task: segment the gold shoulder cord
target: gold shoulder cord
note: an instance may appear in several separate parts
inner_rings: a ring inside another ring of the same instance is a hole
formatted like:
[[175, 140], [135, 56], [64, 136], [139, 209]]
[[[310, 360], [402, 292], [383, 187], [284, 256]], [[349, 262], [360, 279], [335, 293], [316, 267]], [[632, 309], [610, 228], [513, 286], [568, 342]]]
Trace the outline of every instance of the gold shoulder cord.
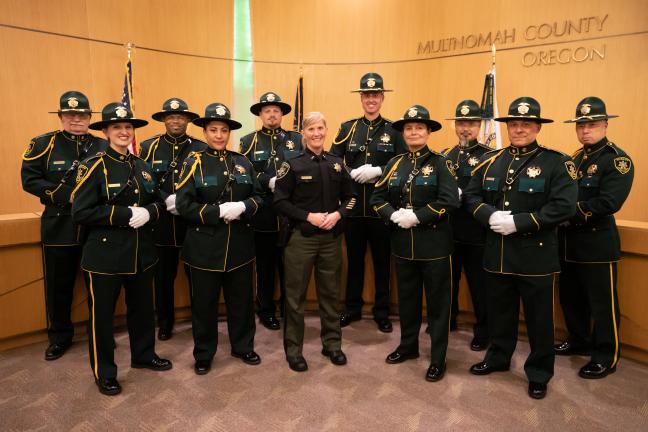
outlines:
[[[80, 187], [80, 186], [84, 184], [85, 182], [90, 176], [98, 164], [102, 162], [102, 158], [98, 158], [92, 166], [87, 172], [79, 181], [76, 185], [71, 193], [71, 200], [73, 200], [76, 193]], [[104, 170], [105, 172], [105, 167]]]
[[180, 189], [188, 180], [189, 178], [193, 177], [197, 167], [200, 166], [200, 173], [202, 178], [201, 156], [199, 153], [195, 153], [197, 154], [194, 154], [195, 160], [189, 171], [183, 180], [175, 186], [176, 191]]
[[[146, 156], [143, 160], [148, 161], [149, 157], [154, 154], [157, 149], [161, 136], [159, 136], [152, 142], [150, 146]], [[154, 156], [153, 155], [152, 161], [154, 160]]]
[[337, 145], [340, 144], [345, 141], [351, 136], [352, 136], [356, 128], [357, 124], [359, 120], [356, 120], [353, 124], [348, 133], [347, 136], [342, 139], [338, 141], [334, 140], [333, 145]]
[[34, 160], [39, 158], [53, 148], [55, 139], [58, 132], [53, 134], [48, 144], [45, 149], [41, 153], [37, 155], [32, 157], [28, 157], [24, 155], [23, 156], [23, 160], [28, 161]]
[[375, 188], [380, 187], [387, 181], [394, 171], [395, 171], [402, 160], [404, 156], [404, 154], [402, 154], [399, 158], [394, 164], [388, 172], [383, 178], [383, 179], [378, 182], [375, 184]]
[[256, 147], [258, 131], [256, 131], [254, 135], [253, 139], [248, 149], [243, 155], [247, 157], [248, 153], [252, 150], [253, 147]]
[[500, 156], [500, 154], [506, 149], [501, 149], [501, 150], [491, 157], [483, 161], [478, 165], [471, 171], [471, 176], [475, 174], [477, 170], [479, 170], [483, 165], [488, 164], [487, 170], [496, 158]]

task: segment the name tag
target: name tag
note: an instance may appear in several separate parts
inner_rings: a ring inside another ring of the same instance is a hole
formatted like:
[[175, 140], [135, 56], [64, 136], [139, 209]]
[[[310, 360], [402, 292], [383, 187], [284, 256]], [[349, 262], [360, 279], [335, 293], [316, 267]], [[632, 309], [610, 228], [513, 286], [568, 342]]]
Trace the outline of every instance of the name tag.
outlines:
[[160, 160], [153, 160], [153, 162], [151, 163], [156, 164], [160, 164], [166, 161]]
[[300, 178], [303, 180], [312, 180], [312, 176], [301, 176]]
[[52, 164], [55, 165], [62, 165], [66, 163], [66, 161], [53, 161]]
[[486, 177], [485, 180], [488, 181], [494, 181], [495, 179], [495, 177]]
[[108, 184], [108, 187], [112, 188], [116, 187], [120, 187], [122, 185], [119, 183], [110, 183], [112, 184]]
[[260, 151], [256, 151], [253, 153], [257, 154], [261, 154], [267, 152], [264, 150], [258, 150]]

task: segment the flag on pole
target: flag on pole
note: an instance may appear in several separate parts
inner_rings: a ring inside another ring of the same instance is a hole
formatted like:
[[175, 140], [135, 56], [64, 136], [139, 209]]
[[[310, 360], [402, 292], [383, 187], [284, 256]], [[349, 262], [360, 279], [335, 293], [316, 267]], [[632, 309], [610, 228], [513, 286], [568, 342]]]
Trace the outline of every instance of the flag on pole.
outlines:
[[294, 107], [294, 111], [293, 130], [300, 131], [302, 123], [303, 117], [303, 77], [300, 72], [300, 75], [297, 87]]
[[[134, 108], [135, 104], [134, 100], [133, 91], [132, 71], [131, 54], [133, 46], [132, 42], [127, 44], [128, 56], [126, 66], [122, 98], [121, 103], [132, 111], [135, 118], [135, 112]], [[133, 140], [129, 148], [130, 152], [136, 155], [139, 154], [136, 135], [134, 135]]]
[[479, 137], [479, 141], [488, 146], [499, 150], [502, 146], [501, 132], [499, 123], [493, 119], [499, 116], [496, 93], [496, 78], [495, 55], [495, 46], [493, 43], [492, 48], [492, 63], [490, 71], [486, 74], [481, 105], [482, 115], [482, 119]]

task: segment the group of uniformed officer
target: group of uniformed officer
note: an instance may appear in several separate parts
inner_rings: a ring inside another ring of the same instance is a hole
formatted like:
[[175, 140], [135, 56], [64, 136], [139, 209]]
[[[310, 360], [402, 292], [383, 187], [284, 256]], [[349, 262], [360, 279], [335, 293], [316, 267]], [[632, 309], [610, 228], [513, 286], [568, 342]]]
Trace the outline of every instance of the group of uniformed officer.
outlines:
[[[87, 98], [76, 90], [62, 94], [58, 112], [63, 129], [34, 138], [23, 156], [22, 188], [40, 198], [45, 207], [41, 222], [49, 341], [45, 360], [60, 358], [71, 344], [73, 333], [70, 312], [74, 279], [80, 260], [88, 289], [90, 362], [99, 391], [111, 395], [121, 391], [113, 358], [112, 317], [119, 290], [125, 286], [132, 366], [161, 371], [171, 369], [171, 362], [155, 355], [153, 285], [160, 341], [172, 337], [174, 318], [174, 283], [180, 258], [191, 288], [195, 373], [208, 373], [217, 347], [217, 306], [221, 285], [224, 289], [232, 355], [254, 366], [262, 361], [254, 349], [254, 275], [256, 269], [256, 311], [263, 326], [278, 331], [274, 278], [279, 274], [286, 358], [291, 369], [304, 372], [308, 365], [302, 354], [304, 298], [311, 271], [315, 265], [322, 326], [322, 353], [338, 366], [346, 363], [339, 329], [361, 318], [367, 244], [371, 247], [376, 295], [372, 316], [381, 332], [393, 331], [389, 316], [390, 255], [396, 264], [402, 342], [385, 360], [391, 364], [418, 357], [423, 292], [426, 298], [432, 358], [425, 379], [436, 382], [444, 376], [448, 334], [456, 325], [458, 286], [462, 268], [467, 278], [476, 318], [470, 349], [487, 351], [484, 360], [470, 368], [478, 376], [508, 369], [517, 339], [520, 297], [523, 303], [531, 350], [525, 365], [531, 398], [543, 398], [553, 373], [554, 355], [591, 354], [591, 360], [578, 372], [582, 378], [601, 378], [615, 371], [619, 358], [619, 313], [615, 268], [621, 252], [614, 216], [629, 194], [633, 178], [632, 159], [606, 137], [608, 115], [603, 100], [591, 96], [578, 103], [573, 121], [581, 148], [571, 157], [538, 144], [536, 138], [545, 122], [536, 99], [522, 96], [511, 103], [507, 116], [495, 119], [506, 124], [511, 145], [496, 151], [476, 141], [483, 112], [474, 100], [460, 101], [453, 118], [459, 144], [440, 153], [428, 148], [429, 135], [442, 127], [421, 104], [409, 107], [401, 119], [393, 123], [379, 115], [386, 90], [381, 76], [370, 72], [361, 78], [359, 92], [364, 116], [342, 123], [329, 153], [322, 149], [327, 129], [323, 115], [311, 112], [303, 135], [281, 129], [281, 117], [292, 110], [275, 92], [264, 93], [250, 111], [261, 119], [262, 128], [241, 138], [240, 153], [226, 149], [230, 131], [241, 127], [223, 103], [208, 104], [203, 117], [190, 111], [183, 99], [169, 98], [152, 118], [165, 124], [165, 133], [144, 141], [140, 158], [127, 151], [136, 128], [147, 124], [118, 102], [104, 106], [101, 120], [90, 125], [91, 111]], [[560, 272], [560, 297], [570, 338], [553, 347], [553, 289]], [[344, 310], [338, 313], [340, 233], [345, 233], [349, 269]], [[185, 134], [189, 121], [203, 129], [205, 142]], [[107, 141], [89, 135], [88, 129], [103, 130]]]

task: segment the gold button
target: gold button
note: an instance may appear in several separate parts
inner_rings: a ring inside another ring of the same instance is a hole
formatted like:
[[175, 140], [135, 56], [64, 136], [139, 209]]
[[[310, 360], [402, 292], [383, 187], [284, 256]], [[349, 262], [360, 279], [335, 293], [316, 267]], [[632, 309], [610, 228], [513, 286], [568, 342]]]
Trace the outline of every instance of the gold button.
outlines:
[[136, 188], [134, 191], [135, 194], [138, 194], [139, 192], [138, 188], [137, 190]]
[[124, 156], [120, 156], [120, 160], [124, 160]]
[[533, 188], [531, 188], [530, 187], [529, 192], [533, 192]]
[[587, 160], [588, 158], [587, 154], [586, 156], [585, 154], [583, 157], [583, 160]]
[[220, 157], [219, 160], [222, 161], [225, 159], [222, 157]]
[[278, 138], [276, 136], [272, 136], [274, 137], [272, 138], [276, 140]]
[[224, 171], [223, 174], [224, 175], [228, 176], [226, 175], [228, 175], [228, 171]]
[[173, 149], [178, 150], [178, 146], [177, 145], [173, 147], [175, 148]]
[[503, 204], [506, 206], [509, 206], [510, 203], [507, 201]]
[[518, 159], [519, 161], [519, 157], [515, 157], [516, 162]]
[[515, 170], [511, 169], [510, 168], [509, 173], [513, 174], [511, 173], [514, 173], [514, 171]]
[[107, 241], [107, 238], [103, 237], [105, 238], [102, 238], [102, 241], [105, 242]]
[[539, 246], [543, 246], [543, 243], [541, 242], [540, 241]]
[[369, 156], [372, 154], [368, 152], [366, 153], [368, 157]]
[[208, 183], [204, 182], [204, 185], [207, 186], [207, 184]]
[[371, 126], [370, 125], [369, 130], [373, 130], [373, 127]]
[[274, 158], [276, 159], [274, 160], [279, 161], [279, 158], [277, 157]]
[[174, 173], [178, 173], [178, 170], [176, 169], [175, 168]]
[[462, 150], [459, 151], [460, 154], [464, 154], [464, 151]]

